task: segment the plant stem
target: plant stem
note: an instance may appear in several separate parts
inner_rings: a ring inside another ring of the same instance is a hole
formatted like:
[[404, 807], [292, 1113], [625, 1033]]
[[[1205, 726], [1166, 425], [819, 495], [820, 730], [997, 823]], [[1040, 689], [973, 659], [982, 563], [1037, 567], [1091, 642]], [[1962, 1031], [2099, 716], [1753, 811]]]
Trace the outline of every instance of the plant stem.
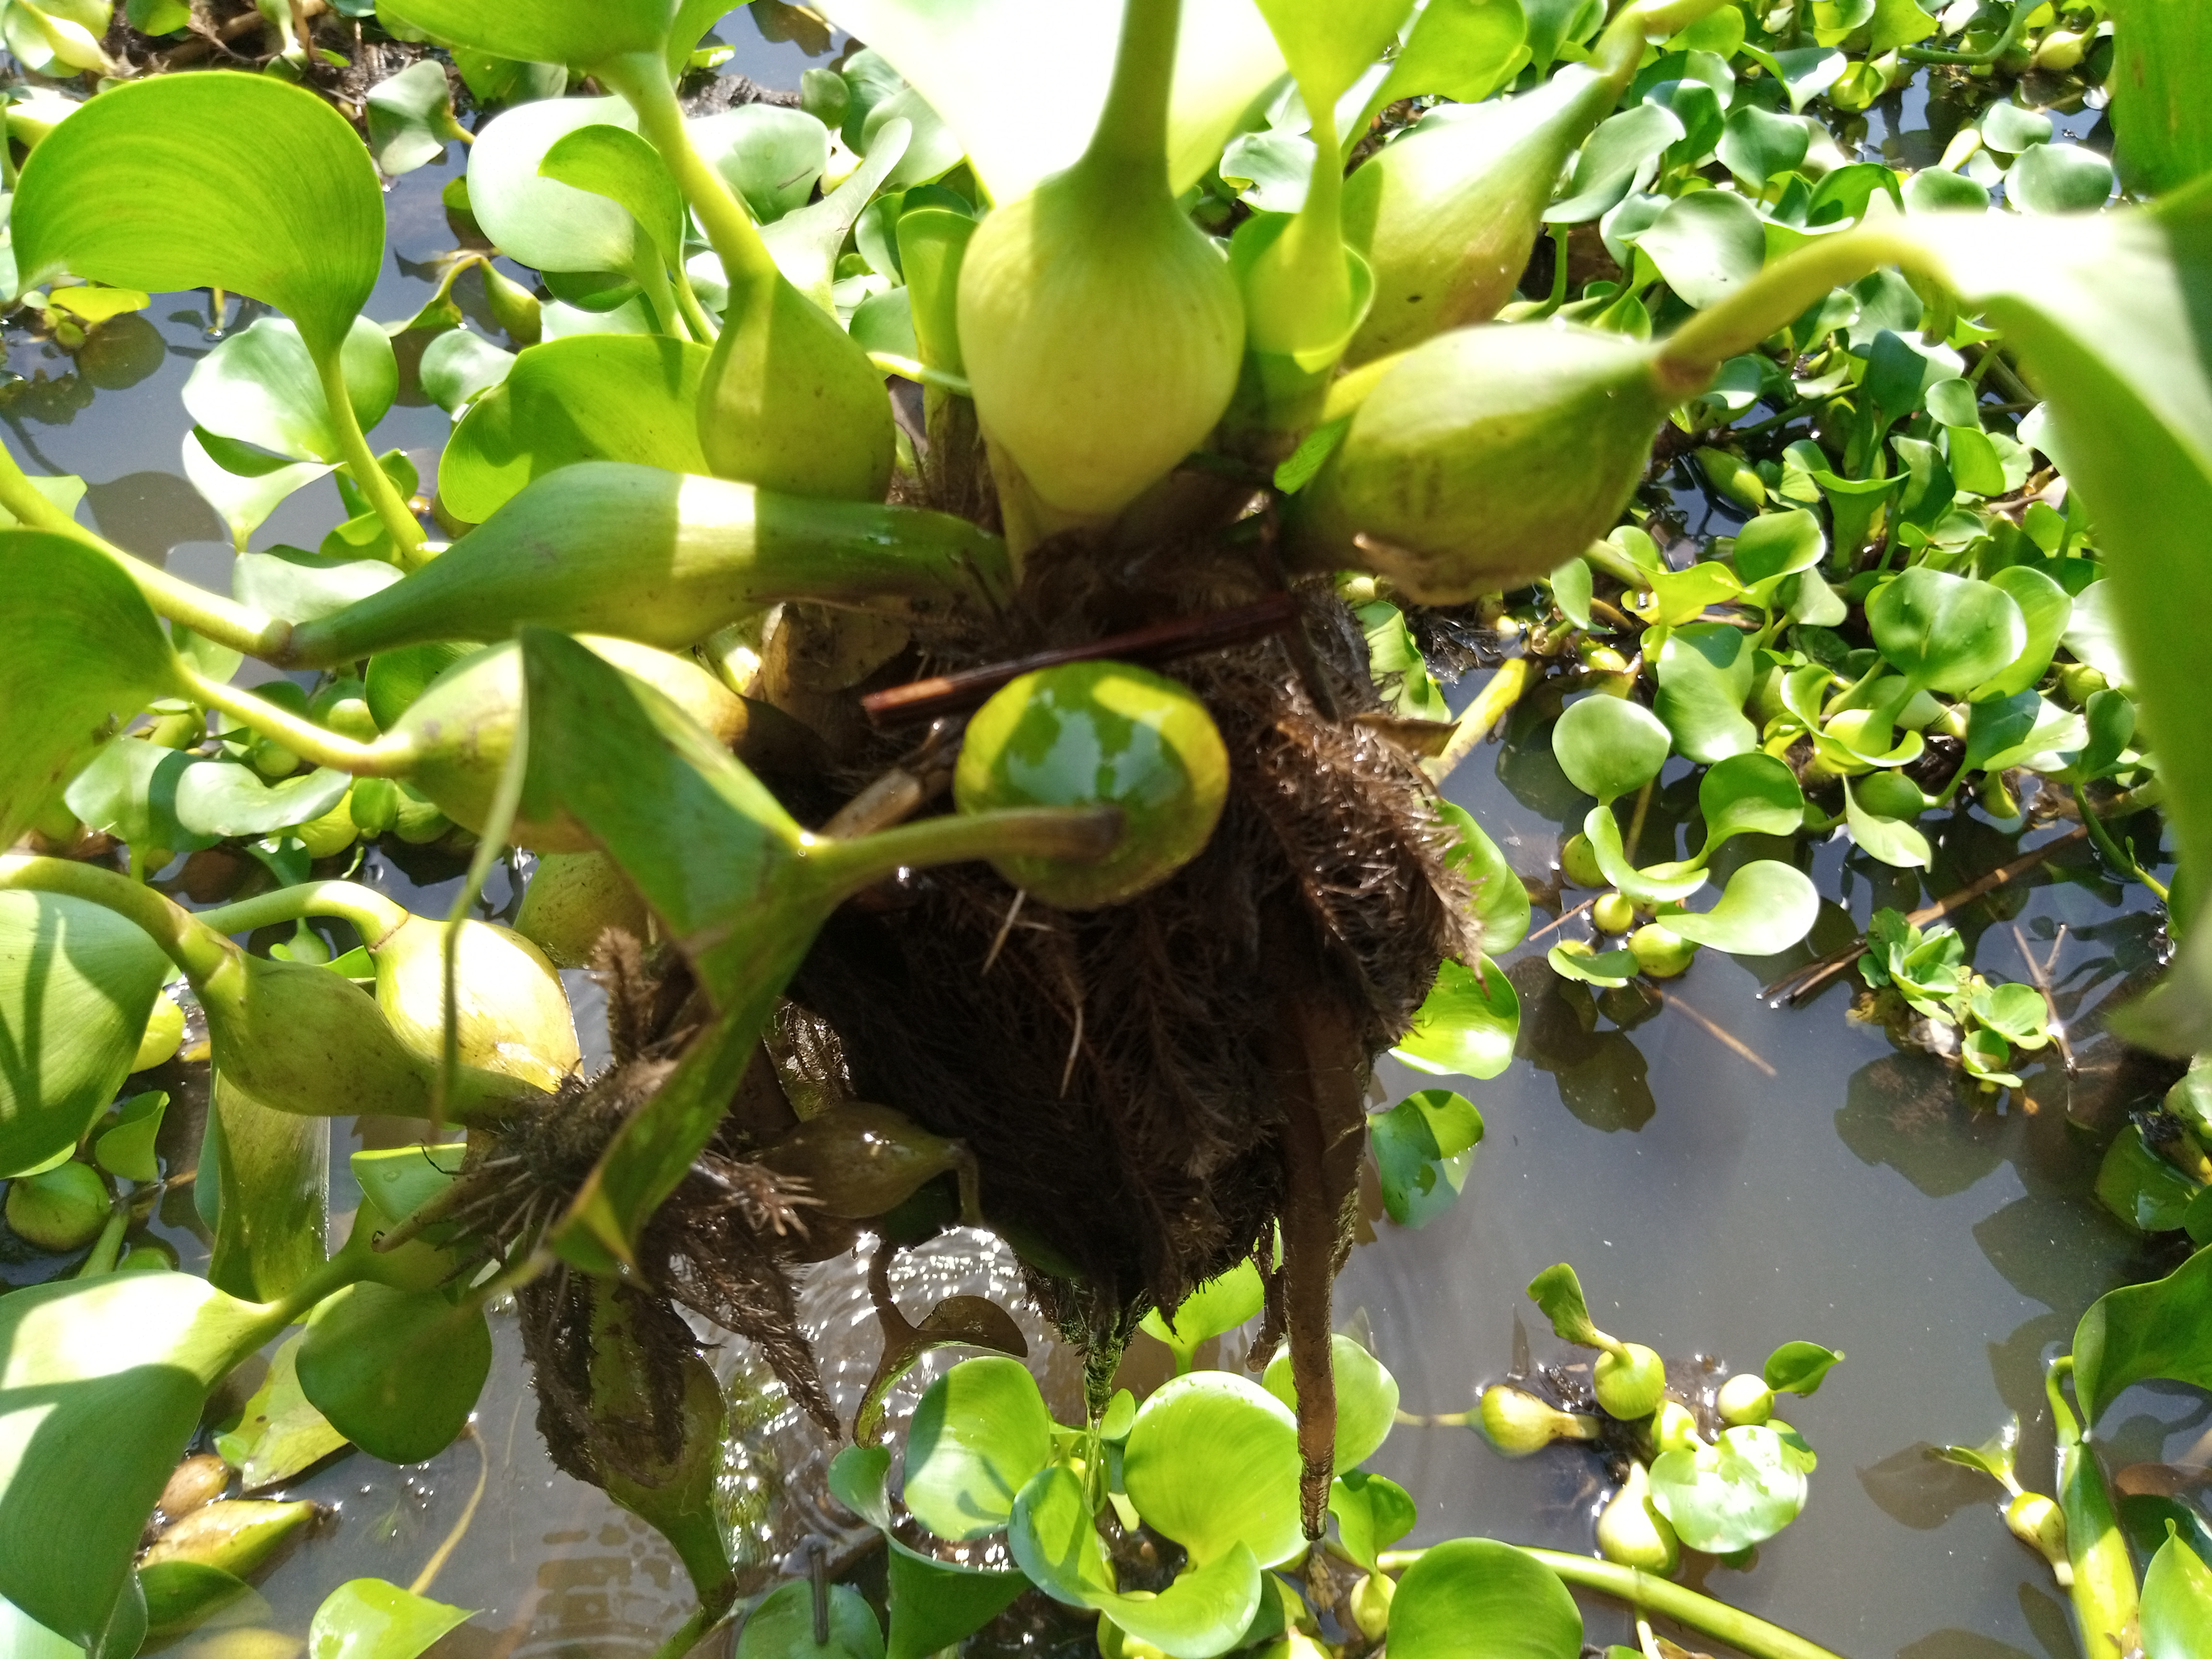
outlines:
[[373, 889], [346, 881], [323, 881], [290, 886], [198, 913], [200, 923], [226, 935], [312, 915], [334, 915], [353, 925], [366, 947], [374, 951], [411, 916], [406, 909]]
[[2027, 25], [2027, 20], [2039, 7], [2041, 0], [2014, 0], [2012, 13], [2006, 27], [1996, 43], [1983, 52], [1966, 52], [1905, 45], [1898, 49], [1900, 58], [1907, 62], [1966, 66], [1990, 65], [2016, 46]]
[[1082, 172], [1101, 186], [1129, 184], [1151, 197], [1164, 188], [1167, 126], [1176, 50], [1181, 0], [1127, 0], [1109, 88], [1092, 137], [1070, 173]]
[[316, 368], [345, 462], [357, 485], [392, 538], [398, 552], [398, 563], [410, 569], [428, 562], [422, 550], [425, 532], [377, 460], [359, 423], [347, 391], [340, 352], [333, 349], [317, 356]]
[[0, 445], [0, 506], [28, 527], [67, 536], [107, 556], [126, 572], [155, 613], [185, 626], [216, 643], [271, 661], [280, 660], [291, 636], [291, 625], [202, 589], [138, 558], [78, 523], [35, 488], [4, 445]]
[[397, 776], [405, 774], [414, 759], [409, 744], [388, 737], [371, 744], [341, 736], [245, 690], [214, 681], [180, 660], [175, 668], [181, 685], [194, 700], [227, 714], [318, 766], [330, 767], [361, 776]]
[[[1596, 1591], [1670, 1619], [1738, 1649], [1752, 1659], [1839, 1659], [1839, 1656], [1788, 1630], [1708, 1596], [1643, 1571], [1592, 1558], [1540, 1547], [1521, 1546], [1522, 1551], [1570, 1584]], [[1385, 1571], [1397, 1571], [1412, 1565], [1425, 1553], [1423, 1549], [1384, 1552], [1378, 1559]]]
[[471, 1525], [487, 1487], [489, 1470], [488, 1446], [472, 1423], [465, 1426], [461, 1433], [476, 1443], [479, 1455], [479, 1468], [475, 1487], [454, 1525], [409, 1587], [410, 1594], [419, 1596], [427, 1595], [437, 1577]]
[[755, 290], [780, 278], [779, 271], [756, 225], [720, 173], [702, 159], [691, 143], [680, 106], [660, 58], [651, 52], [616, 57], [595, 71], [601, 83], [623, 96], [637, 114], [643, 134], [662, 155], [722, 264], [732, 290], [725, 318], [738, 313]]
[[693, 1650], [719, 1620], [702, 1604], [653, 1652], [650, 1659], [680, 1659]]
[[823, 871], [836, 887], [855, 889], [893, 874], [898, 868], [1018, 856], [1090, 860], [1112, 851], [1120, 836], [1121, 816], [1118, 809], [1041, 807], [945, 815], [915, 821], [850, 841], [808, 840], [805, 852], [807, 863]]
[[1532, 665], [1525, 656], [1506, 659], [1461, 716], [1443, 752], [1421, 765], [1431, 780], [1439, 783], [1455, 769], [1518, 701], [1532, 678]]
[[236, 950], [225, 937], [158, 892], [114, 872], [67, 860], [23, 854], [0, 855], [0, 889], [54, 892], [102, 906], [136, 924], [195, 982], [215, 971]]
[[672, 270], [672, 276], [677, 302], [697, 341], [711, 346], [720, 335], [718, 326], [698, 298], [695, 289], [684, 266], [678, 263]]

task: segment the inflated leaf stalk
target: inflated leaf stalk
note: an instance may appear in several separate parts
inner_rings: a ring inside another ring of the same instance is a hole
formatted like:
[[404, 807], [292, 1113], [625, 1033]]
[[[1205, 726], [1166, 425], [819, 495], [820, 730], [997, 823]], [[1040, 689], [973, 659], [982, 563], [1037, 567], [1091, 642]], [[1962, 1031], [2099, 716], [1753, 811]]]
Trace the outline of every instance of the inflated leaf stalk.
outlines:
[[420, 572], [291, 632], [284, 662], [308, 667], [349, 661], [374, 652], [432, 640], [502, 641], [522, 623], [608, 634], [680, 651], [721, 625], [785, 600], [802, 600], [924, 619], [967, 606], [986, 610], [1006, 595], [1007, 563], [1001, 542], [963, 519], [915, 507], [811, 500], [738, 483], [621, 462], [586, 460], [531, 482], [483, 524]]
[[2084, 1659], [2121, 1659], [2134, 1647], [2139, 1596], [2131, 1557], [2094, 1452], [2086, 1442], [2078, 1419], [2061, 1385], [2074, 1364], [2069, 1356], [2054, 1362], [2045, 1374], [2045, 1393], [2052, 1412], [2057, 1437], [2057, 1470], [2072, 1580], [2069, 1593]]
[[1357, 4], [1315, 3], [1313, 0], [1265, 0], [1261, 8], [1290, 65], [1309, 116], [1316, 154], [1304, 202], [1295, 216], [1257, 215], [1239, 228], [1231, 252], [1243, 295], [1250, 354], [1243, 398], [1262, 428], [1280, 435], [1275, 448], [1284, 453], [1317, 410], [1332, 372], [1373, 295], [1365, 259], [1345, 244], [1342, 208], [1344, 177], [1335, 106], [1358, 76], [1391, 43], [1408, 7], [1401, 0], [1362, 0]]
[[1680, 1564], [1681, 1547], [1671, 1524], [1653, 1505], [1649, 1471], [1643, 1462], [1632, 1460], [1621, 1486], [1607, 1504], [1595, 1527], [1599, 1551], [1608, 1560], [1663, 1576], [1671, 1576]]
[[1354, 367], [1408, 348], [1443, 331], [1489, 319], [1513, 296], [1568, 159], [1595, 125], [1611, 113], [1639, 67], [1645, 40], [1672, 34], [1714, 9], [1717, 0], [1674, 0], [1667, 5], [1632, 5], [1613, 20], [1588, 64], [1570, 64], [1528, 93], [1445, 111], [1376, 151], [1344, 184], [1343, 216], [1346, 240], [1366, 256], [1373, 275], [1373, 301], [1344, 354]]
[[[262, 1104], [276, 1111], [317, 1116], [376, 1113], [429, 1118], [436, 1064], [404, 1042], [373, 996], [324, 967], [254, 956], [155, 890], [113, 872], [69, 860], [21, 855], [0, 856], [0, 888], [58, 892], [103, 905], [135, 922], [184, 970], [207, 1015], [216, 1069]], [[541, 1091], [517, 1078], [465, 1066], [449, 1103], [449, 1115], [463, 1122], [495, 1120]]]
[[1044, 537], [1077, 526], [1102, 526], [1197, 447], [1220, 418], [1237, 384], [1245, 325], [1235, 282], [1215, 245], [1177, 209], [1167, 173], [1166, 127], [1180, 0], [1128, 0], [1109, 94], [1091, 143], [1077, 163], [990, 215], [970, 240], [958, 274], [957, 332], [1015, 556]]
[[696, 151], [659, 52], [621, 56], [598, 66], [599, 79], [632, 104], [643, 131], [667, 164], [725, 268], [730, 295], [700, 393], [699, 432], [702, 449], [716, 474], [798, 495], [881, 501], [890, 483], [894, 450], [894, 422], [881, 375], [833, 314], [823, 312], [783, 276], [755, 224], [723, 179]]

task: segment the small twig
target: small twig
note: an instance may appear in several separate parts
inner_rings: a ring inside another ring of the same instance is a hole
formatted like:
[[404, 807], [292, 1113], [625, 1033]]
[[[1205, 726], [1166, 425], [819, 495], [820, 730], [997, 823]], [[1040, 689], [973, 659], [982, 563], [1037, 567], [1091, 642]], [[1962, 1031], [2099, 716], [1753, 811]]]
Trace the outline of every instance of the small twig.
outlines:
[[427, 1594], [438, 1575], [470, 1528], [486, 1489], [489, 1473], [489, 1451], [472, 1422], [464, 1427], [462, 1435], [474, 1443], [479, 1455], [479, 1468], [475, 1487], [453, 1528], [410, 1586], [410, 1593], [419, 1597]]
[[1563, 913], [1555, 920], [1526, 936], [1524, 943], [1532, 943], [1562, 927], [1575, 916], [1589, 908], [1600, 896], [1594, 896]]
[[1516, 705], [1531, 682], [1533, 665], [1526, 657], [1509, 659], [1502, 664], [1461, 716], [1442, 753], [1422, 763], [1422, 769], [1432, 781], [1441, 783]]
[[872, 724], [880, 726], [904, 724], [976, 708], [1002, 686], [1023, 674], [1043, 669], [1105, 659], [1157, 662], [1247, 644], [1281, 632], [1295, 624], [1300, 613], [1295, 596], [1281, 592], [1244, 605], [1176, 619], [1074, 647], [1038, 653], [1026, 657], [915, 682], [864, 696], [860, 704]]
[[[2077, 1076], [2077, 1066], [2055, 997], [2048, 963], [2039, 963], [2030, 951], [2024, 934], [2016, 922], [2010, 928], [2018, 948], [2045, 1001], [2051, 1037], [2061, 1055], [2069, 1079]], [[2060, 925], [2050, 961], [2055, 964], [2058, 946], [2063, 941], [2066, 927]]]
[[1656, 985], [1649, 988], [1663, 1006], [1673, 1007], [1684, 1014], [1707, 1033], [1769, 1078], [1778, 1075], [1775, 1066], [1699, 1010], [1677, 995], [1670, 995]]
[[1026, 889], [1017, 889], [1012, 901], [988, 952], [978, 977], [988, 975], [998, 958], [1008, 938], [1026, 898]]
[[1079, 1000], [1076, 1009], [1071, 1044], [1058, 1093], [1060, 1098], [1066, 1097], [1079, 1053], [1085, 1026], [1085, 1011], [1083, 1004]]

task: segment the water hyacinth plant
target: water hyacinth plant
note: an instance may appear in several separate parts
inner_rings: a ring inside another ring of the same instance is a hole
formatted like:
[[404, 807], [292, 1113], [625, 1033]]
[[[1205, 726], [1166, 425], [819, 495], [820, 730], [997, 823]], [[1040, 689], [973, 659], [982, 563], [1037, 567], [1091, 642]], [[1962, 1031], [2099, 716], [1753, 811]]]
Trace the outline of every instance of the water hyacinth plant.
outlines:
[[[1441, 1087], [1369, 1113], [1377, 1060], [1483, 1079], [1511, 1058], [1520, 1004], [1495, 958], [1528, 935], [1529, 891], [1497, 842], [1437, 786], [1518, 702], [1550, 701], [1550, 753], [1582, 827], [1562, 857], [1595, 927], [1547, 956], [1595, 1021], [1712, 951], [1764, 958], [1797, 950], [1819, 916], [1802, 838], [1838, 833], [1887, 865], [1929, 867], [1923, 814], [2057, 787], [2115, 875], [2149, 882], [2135, 815], [2168, 806], [2189, 871], [2212, 866], [2212, 729], [2179, 631], [2212, 581], [2212, 382], [2204, 366], [2212, 228], [2202, 134], [2147, 76], [2121, 94], [2131, 183], [1996, 87], [1959, 154], [1909, 177], [1844, 156], [1808, 106], [1863, 110], [1918, 62], [2102, 77], [2102, 15], [1689, 0], [1545, 7], [1516, 0], [1080, 0], [1045, 31], [1007, 4], [839, 0], [828, 12], [868, 46], [793, 110], [689, 111], [684, 78], [716, 7], [686, 0], [379, 0], [374, 26], [417, 60], [341, 113], [301, 9], [263, 72], [131, 72], [181, 8], [7, 3], [0, 28], [26, 68], [101, 76], [92, 94], [11, 106], [8, 281], [58, 347], [85, 355], [158, 292], [266, 307], [193, 367], [185, 468], [239, 550], [230, 593], [202, 588], [78, 521], [81, 484], [1, 459], [0, 1026], [0, 1161], [15, 1233], [81, 1261], [0, 1301], [0, 1605], [64, 1644], [121, 1659], [244, 1596], [296, 1515], [170, 1504], [195, 1457], [270, 1472], [265, 1444], [202, 1433], [210, 1401], [255, 1353], [317, 1444], [416, 1462], [464, 1433], [491, 1360], [486, 1308], [514, 1297], [553, 1456], [667, 1536], [698, 1595], [669, 1656], [744, 1611], [739, 1652], [921, 1656], [957, 1644], [1025, 1593], [1096, 1619], [1104, 1654], [1581, 1652], [1576, 1584], [1769, 1659], [1820, 1659], [1812, 1643], [1672, 1582], [1685, 1548], [1740, 1559], [1802, 1507], [1812, 1451], [1772, 1411], [1840, 1357], [1797, 1342], [1707, 1399], [1674, 1397], [1659, 1354], [1598, 1330], [1564, 1264], [1530, 1287], [1561, 1340], [1596, 1349], [1588, 1399], [1492, 1387], [1473, 1418], [1503, 1451], [1596, 1441], [1624, 1469], [1590, 1559], [1472, 1538], [1403, 1552], [1413, 1500], [1365, 1463], [1396, 1420], [1396, 1382], [1332, 1317], [1367, 1155], [1390, 1218], [1419, 1227], [1450, 1206], [1484, 1133], [1474, 1103]], [[726, 1406], [691, 1321], [747, 1338], [838, 1453], [830, 1490], [884, 1538], [889, 1625], [848, 1585], [746, 1585], [713, 1493]], [[995, 1231], [1084, 1370], [1084, 1422], [1054, 1422], [1003, 1308], [962, 1296], [911, 1322], [882, 1293], [883, 1356], [854, 1420], [841, 1423], [799, 1316], [793, 1273], [873, 1237], [875, 1267], [956, 1225]], [[1972, 975], [1929, 913], [1889, 913], [1812, 979], [1857, 961], [1881, 1009], [1995, 1091], [2053, 1030], [2040, 994]], [[529, 285], [471, 252], [413, 319], [365, 318], [387, 244], [382, 184], [460, 137], [469, 162], [450, 205]], [[153, 1148], [187, 1002], [214, 1073], [193, 1200], [214, 1247], [204, 1276], [131, 1243], [167, 1178]], [[2107, 1201], [2197, 1236], [2207, 1128], [2179, 1089]], [[313, 1646], [412, 1659], [465, 1613], [370, 1579], [323, 1604]], [[441, 921], [349, 880], [365, 841], [467, 859], [462, 900]], [[1677, 461], [1741, 518], [1710, 557], [1671, 557], [1645, 485]], [[330, 1249], [331, 1119], [414, 1119], [416, 1143], [350, 1160], [362, 1205]], [[372, 441], [401, 386], [404, 372], [453, 419], [434, 469]], [[2188, 957], [2141, 1026], [2184, 1050], [2212, 1036], [2212, 968]], [[1524, 642], [1455, 720], [1436, 679], [1455, 629]], [[316, 550], [252, 547], [286, 496], [331, 478], [345, 515]], [[884, 1402], [924, 1353], [980, 1347], [922, 1395], [894, 1490]], [[590, 965], [607, 988], [611, 1064], [590, 1076], [556, 969]], [[194, 910], [164, 872], [221, 848], [261, 890]], [[509, 849], [538, 855], [511, 933], [467, 914]], [[1170, 1343], [1179, 1375], [1139, 1403], [1114, 1381], [1140, 1328]], [[2086, 1630], [2118, 1620], [2125, 1559], [2069, 1566]], [[1259, 1316], [1261, 1380], [1194, 1367], [1200, 1345]], [[2144, 1601], [2202, 1618], [2212, 1583], [2172, 1562]], [[498, 113], [464, 125], [436, 52]], [[508, 345], [473, 331], [453, 295], [468, 276]], [[2102, 1491], [2075, 1437], [2068, 1527]], [[2118, 1374], [2077, 1337], [2075, 1387]]]

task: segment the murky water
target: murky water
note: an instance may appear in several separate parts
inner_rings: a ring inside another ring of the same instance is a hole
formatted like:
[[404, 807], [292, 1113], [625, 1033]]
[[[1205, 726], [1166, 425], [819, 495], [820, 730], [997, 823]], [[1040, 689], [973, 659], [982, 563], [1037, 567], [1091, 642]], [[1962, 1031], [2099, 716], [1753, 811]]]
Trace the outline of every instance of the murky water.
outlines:
[[[2045, 1571], [2002, 1530], [1987, 1484], [1923, 1457], [1928, 1442], [1981, 1440], [2015, 1410], [2028, 1425], [2023, 1475], [2048, 1484], [2039, 1362], [2096, 1294], [2151, 1264], [2088, 1194], [2103, 1128], [2159, 1080], [2097, 1031], [2098, 1012], [2152, 966], [2155, 918], [2102, 877], [2081, 843], [1957, 917], [1985, 972], [2024, 979], [2023, 950], [2047, 961], [2071, 1025], [2077, 1075], [2050, 1055], [2024, 1073], [2035, 1111], [1974, 1109], [1942, 1066], [1845, 1018], [1849, 975], [1802, 1009], [1769, 1009], [1755, 993], [1791, 962], [1742, 963], [1709, 952], [1626, 1029], [1541, 966], [1542, 939], [1508, 959], [1524, 1004], [1522, 1052], [1504, 1076], [1462, 1086], [1484, 1110], [1488, 1133], [1459, 1205], [1419, 1234], [1389, 1226], [1356, 1252], [1339, 1289], [1340, 1318], [1362, 1318], [1414, 1413], [1462, 1410], [1525, 1341], [1538, 1360], [1565, 1358], [1530, 1312], [1521, 1287], [1553, 1261], [1576, 1264], [1600, 1322], [1686, 1364], [1703, 1355], [1750, 1367], [1785, 1339], [1816, 1339], [1849, 1355], [1818, 1395], [1790, 1413], [1822, 1455], [1807, 1513], [1746, 1571], [1714, 1569], [1705, 1587], [1859, 1659], [2069, 1659], [2072, 1638]], [[511, 1316], [494, 1319], [500, 1355], [471, 1435], [427, 1465], [403, 1470], [345, 1455], [289, 1489], [328, 1508], [322, 1528], [265, 1578], [260, 1623], [297, 1632], [331, 1589], [358, 1575], [409, 1583], [483, 1495], [430, 1593], [481, 1612], [437, 1650], [451, 1659], [648, 1653], [690, 1607], [683, 1572], [657, 1534], [550, 1466], [536, 1432]], [[179, 476], [183, 380], [209, 345], [204, 295], [166, 296], [92, 368], [12, 331], [0, 419], [30, 468], [87, 477], [89, 515], [105, 534], [209, 586], [227, 591], [230, 550], [213, 516]], [[1586, 1550], [1599, 1487], [1595, 1464], [1565, 1450], [1508, 1463], [1465, 1429], [1401, 1428], [1376, 1462], [1420, 1502], [1419, 1542], [1472, 1532]], [[731, 1491], [748, 1494], [750, 1547], [762, 1577], [823, 1519], [810, 1504], [825, 1454], [735, 1341], [720, 1357], [746, 1429], [731, 1458]], [[1504, 745], [1482, 750], [1451, 787], [1532, 879], [1547, 878], [1561, 831], [1583, 808], [1552, 764], [1540, 713], [1525, 710]], [[1910, 909], [2014, 854], [2014, 842], [1975, 811], [1942, 828], [1936, 872], [1923, 883], [1832, 844], [1799, 850], [1832, 902], [1814, 939], [1824, 949], [1849, 939], [1877, 904]], [[957, 1291], [997, 1295], [1023, 1322], [1054, 1399], [1072, 1412], [1075, 1369], [1022, 1303], [1006, 1258], [957, 1233], [901, 1265], [908, 1309]], [[462, 158], [454, 154], [390, 192], [392, 259], [370, 314], [404, 319], [428, 297], [452, 240], [437, 193]], [[857, 1262], [816, 1269], [805, 1298], [838, 1401], [849, 1414], [876, 1352]], [[2112, 1463], [2191, 1456], [2207, 1415], [2197, 1395], [2141, 1389], [2112, 1414]], [[733, 70], [789, 85], [807, 59], [732, 14]], [[1942, 139], [1923, 104], [1876, 112], [1868, 149], [1908, 162]], [[431, 471], [447, 418], [420, 401], [395, 408], [374, 436]], [[313, 545], [340, 515], [321, 484], [288, 501], [254, 540]], [[419, 909], [443, 912], [456, 872], [416, 867], [426, 886], [380, 859], [364, 873]], [[1128, 1380], [1158, 1380], [1164, 1352], [1140, 1340]], [[1626, 1617], [1592, 1602], [1591, 1639], [1623, 1638]], [[341, 1153], [382, 1133], [368, 1124], [337, 1127]], [[1649, 862], [1668, 824], [1665, 793], [1643, 845]], [[1433, 1080], [1386, 1066], [1392, 1097]], [[595, 993], [577, 975], [580, 1023], [592, 1035]], [[334, 1213], [353, 1203], [339, 1158]], [[897, 1396], [908, 1405], [936, 1367], [926, 1365]], [[206, 1632], [173, 1650], [213, 1655]]]

